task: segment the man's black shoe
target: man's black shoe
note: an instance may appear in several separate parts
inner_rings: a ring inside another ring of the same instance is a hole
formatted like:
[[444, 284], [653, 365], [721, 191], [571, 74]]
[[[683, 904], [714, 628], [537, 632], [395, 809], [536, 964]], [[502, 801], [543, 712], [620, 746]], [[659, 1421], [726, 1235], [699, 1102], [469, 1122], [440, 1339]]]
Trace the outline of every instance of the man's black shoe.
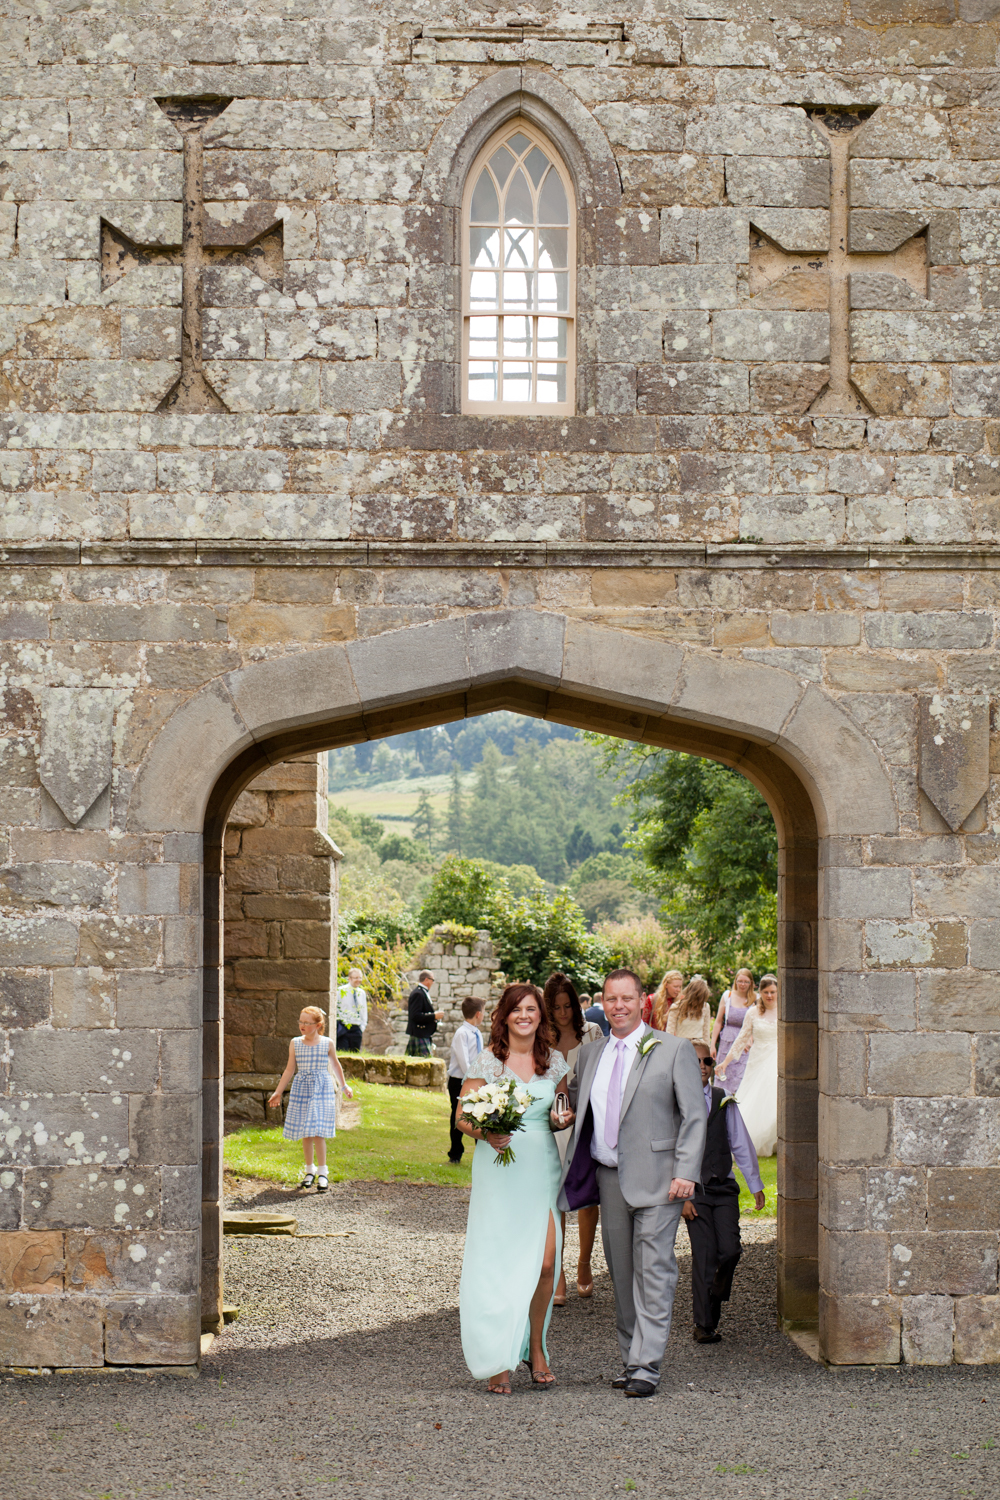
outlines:
[[632, 1377], [624, 1387], [624, 1393], [626, 1397], [642, 1398], [654, 1396], [657, 1387], [648, 1381]]
[[722, 1336], [715, 1329], [707, 1330], [696, 1325], [693, 1331], [693, 1338], [696, 1343], [701, 1344], [715, 1344], [721, 1342]]
[[623, 1371], [621, 1374], [613, 1378], [611, 1382], [612, 1388], [617, 1389], [624, 1389], [630, 1381], [631, 1377], [627, 1371]]

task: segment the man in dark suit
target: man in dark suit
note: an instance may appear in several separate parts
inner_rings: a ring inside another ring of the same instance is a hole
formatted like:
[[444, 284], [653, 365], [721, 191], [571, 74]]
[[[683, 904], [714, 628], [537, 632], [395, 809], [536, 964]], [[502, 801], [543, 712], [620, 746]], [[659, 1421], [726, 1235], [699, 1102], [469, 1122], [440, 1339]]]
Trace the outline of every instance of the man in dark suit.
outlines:
[[699, 1180], [693, 1198], [685, 1202], [682, 1209], [692, 1249], [692, 1283], [695, 1343], [716, 1344], [722, 1339], [717, 1330], [723, 1303], [730, 1298], [734, 1274], [742, 1252], [739, 1224], [739, 1187], [733, 1171], [734, 1158], [755, 1200], [755, 1210], [763, 1210], [765, 1199], [756, 1153], [734, 1098], [712, 1083], [714, 1064], [707, 1046], [702, 1043], [693, 1043], [700, 1062], [707, 1117], [707, 1136]]
[[417, 984], [410, 993], [408, 1000], [408, 1013], [407, 1032], [409, 1039], [406, 1050], [407, 1056], [426, 1057], [431, 1055], [431, 1040], [437, 1028], [437, 1022], [443, 1018], [443, 1011], [435, 1011], [429, 995], [435, 981], [432, 972], [425, 970], [420, 973]]

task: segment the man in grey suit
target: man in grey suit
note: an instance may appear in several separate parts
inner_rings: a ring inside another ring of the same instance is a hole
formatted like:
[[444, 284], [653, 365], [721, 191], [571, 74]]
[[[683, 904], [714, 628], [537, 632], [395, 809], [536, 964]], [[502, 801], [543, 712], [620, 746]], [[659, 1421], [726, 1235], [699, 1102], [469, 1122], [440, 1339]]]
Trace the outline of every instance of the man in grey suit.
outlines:
[[[564, 1211], [600, 1201], [603, 1246], [613, 1281], [623, 1373], [611, 1383], [631, 1398], [654, 1395], [669, 1334], [678, 1273], [674, 1245], [683, 1203], [694, 1195], [706, 1141], [706, 1114], [698, 1059], [690, 1042], [647, 1027], [641, 1020], [642, 985], [633, 971], [621, 969], [607, 975], [602, 1000], [611, 1029], [609, 1037], [583, 1046], [568, 1086], [573, 1128], [558, 1204]], [[553, 1112], [553, 1123], [558, 1129], [567, 1121]]]

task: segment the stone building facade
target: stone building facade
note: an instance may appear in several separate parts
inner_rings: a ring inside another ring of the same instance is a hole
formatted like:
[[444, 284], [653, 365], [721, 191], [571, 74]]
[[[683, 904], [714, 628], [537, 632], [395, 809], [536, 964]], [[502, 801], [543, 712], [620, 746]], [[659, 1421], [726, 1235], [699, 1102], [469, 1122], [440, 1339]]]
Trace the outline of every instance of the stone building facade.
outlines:
[[624, 10], [452, 11], [373, 0], [363, 6], [234, 4], [221, 16], [182, 0], [152, 14], [117, 5], [34, 17], [9, 5], [0, 37], [0, 405], [0, 690], [0, 1366], [193, 1365], [202, 1321], [218, 1318], [226, 822], [244, 789], [297, 756], [502, 707], [714, 757], [751, 777], [773, 808], [782, 844], [779, 1314], [788, 1326], [815, 1324], [831, 1362], [990, 1362], [999, 1359], [1000, 1043], [996, 695], [1000, 462], [1000, 107], [995, 0], [685, 0]]

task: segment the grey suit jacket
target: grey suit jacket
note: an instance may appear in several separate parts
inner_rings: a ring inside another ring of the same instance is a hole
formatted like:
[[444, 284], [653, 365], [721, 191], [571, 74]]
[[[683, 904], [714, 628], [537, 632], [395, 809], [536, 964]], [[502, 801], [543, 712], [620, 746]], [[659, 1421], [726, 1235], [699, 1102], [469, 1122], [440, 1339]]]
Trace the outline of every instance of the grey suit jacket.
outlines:
[[[641, 1058], [637, 1052], [625, 1083], [618, 1141], [619, 1183], [626, 1202], [634, 1208], [667, 1203], [672, 1178], [699, 1182], [706, 1140], [707, 1118], [698, 1058], [690, 1041], [646, 1028], [659, 1042]], [[590, 1132], [585, 1130], [592, 1086], [601, 1055], [613, 1039], [607, 1038], [582, 1046], [569, 1085], [569, 1097], [576, 1114], [563, 1174], [564, 1182], [578, 1148], [589, 1151]], [[565, 1208], [561, 1185], [559, 1207]]]

